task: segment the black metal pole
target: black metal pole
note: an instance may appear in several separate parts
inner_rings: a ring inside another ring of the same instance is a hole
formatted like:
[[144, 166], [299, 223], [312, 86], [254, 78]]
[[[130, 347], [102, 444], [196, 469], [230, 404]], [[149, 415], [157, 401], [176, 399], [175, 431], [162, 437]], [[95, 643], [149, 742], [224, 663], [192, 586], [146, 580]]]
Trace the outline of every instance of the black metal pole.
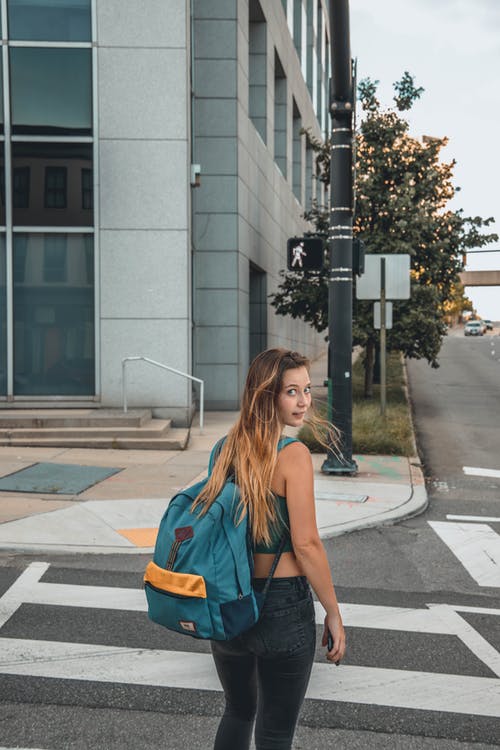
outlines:
[[350, 47], [349, 10], [348, 0], [330, 0], [330, 19], [332, 67], [332, 76], [330, 96], [330, 109], [332, 121], [330, 175], [330, 217], [328, 239], [330, 264], [329, 285], [329, 417], [341, 432], [340, 445], [335, 449], [332, 445], [322, 466], [322, 472], [328, 474], [355, 474], [358, 466], [352, 457], [352, 300], [353, 278], [353, 177], [352, 160], [354, 95]]

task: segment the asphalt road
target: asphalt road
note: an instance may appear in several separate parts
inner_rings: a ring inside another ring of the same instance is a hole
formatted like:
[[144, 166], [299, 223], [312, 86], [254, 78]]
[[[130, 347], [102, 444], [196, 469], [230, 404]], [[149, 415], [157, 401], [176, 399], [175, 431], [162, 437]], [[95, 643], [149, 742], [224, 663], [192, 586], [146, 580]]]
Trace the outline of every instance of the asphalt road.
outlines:
[[[306, 700], [294, 749], [358, 748], [418, 750], [500, 747], [500, 478], [493, 474], [500, 469], [500, 338], [492, 335], [476, 340], [453, 335], [445, 341], [438, 371], [421, 362], [409, 363], [409, 378], [419, 442], [428, 476], [430, 504], [425, 514], [395, 525], [357, 532], [330, 540], [327, 545], [339, 597], [345, 613], [349, 646], [344, 666], [329, 671], [329, 690]], [[0, 596], [19, 585], [20, 576], [33, 576], [17, 596], [4, 597], [0, 603], [1, 638], [9, 653], [0, 688], [0, 746], [52, 750], [124, 749], [209, 750], [222, 706], [220, 692], [203, 684], [203, 666], [209, 658], [206, 644], [170, 634], [148, 622], [142, 609], [141, 576], [147, 559], [140, 556], [29, 556], [0, 554]], [[167, 673], [169, 661], [179, 657], [177, 677], [170, 684], [159, 667], [145, 675], [143, 664], [152, 649]], [[351, 700], [342, 690], [344, 675], [361, 680], [363, 700]], [[325, 659], [319, 648], [314, 681], [316, 688]], [[120, 678], [110, 662], [118, 653], [124, 670]], [[493, 471], [491, 476], [465, 474], [464, 467]], [[19, 666], [30, 649], [34, 654], [27, 667]], [[475, 517], [475, 521], [450, 519], [450, 515]], [[464, 535], [465, 543], [457, 544], [457, 534]]]

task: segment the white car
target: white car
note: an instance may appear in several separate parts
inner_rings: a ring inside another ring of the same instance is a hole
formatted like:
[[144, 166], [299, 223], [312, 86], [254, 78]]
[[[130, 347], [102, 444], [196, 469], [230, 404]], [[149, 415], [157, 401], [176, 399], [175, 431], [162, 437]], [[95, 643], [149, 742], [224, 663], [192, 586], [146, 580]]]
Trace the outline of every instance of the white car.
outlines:
[[467, 322], [464, 327], [464, 336], [483, 336], [486, 329], [486, 325], [483, 325], [483, 321], [477, 320], [473, 320]]

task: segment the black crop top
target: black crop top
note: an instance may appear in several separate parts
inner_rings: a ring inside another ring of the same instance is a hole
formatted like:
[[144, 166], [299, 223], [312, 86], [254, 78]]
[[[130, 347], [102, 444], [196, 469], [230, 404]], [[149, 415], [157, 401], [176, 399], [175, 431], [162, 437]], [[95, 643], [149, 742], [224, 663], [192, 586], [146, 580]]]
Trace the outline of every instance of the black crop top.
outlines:
[[291, 543], [289, 516], [285, 497], [274, 494], [278, 506], [277, 511], [277, 522], [270, 528], [271, 542], [267, 545], [263, 542], [254, 545], [253, 549], [254, 553], [269, 553], [273, 554], [278, 551], [279, 543], [284, 535], [286, 539], [282, 552], [288, 552], [293, 551], [292, 541]]

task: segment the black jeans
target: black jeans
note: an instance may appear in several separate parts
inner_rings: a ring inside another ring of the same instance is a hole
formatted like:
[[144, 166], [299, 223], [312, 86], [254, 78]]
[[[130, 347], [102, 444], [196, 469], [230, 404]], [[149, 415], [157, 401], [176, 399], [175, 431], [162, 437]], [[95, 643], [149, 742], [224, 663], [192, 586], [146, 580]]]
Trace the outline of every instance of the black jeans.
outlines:
[[[214, 750], [249, 750], [254, 718], [256, 750], [290, 750], [298, 716], [308, 685], [315, 651], [316, 633], [314, 607], [310, 588], [304, 576], [272, 579], [259, 621], [252, 629], [230, 641], [212, 641], [211, 645], [217, 671], [225, 694], [226, 706], [215, 740]], [[255, 590], [262, 590], [264, 579], [255, 579], [254, 584]]]

